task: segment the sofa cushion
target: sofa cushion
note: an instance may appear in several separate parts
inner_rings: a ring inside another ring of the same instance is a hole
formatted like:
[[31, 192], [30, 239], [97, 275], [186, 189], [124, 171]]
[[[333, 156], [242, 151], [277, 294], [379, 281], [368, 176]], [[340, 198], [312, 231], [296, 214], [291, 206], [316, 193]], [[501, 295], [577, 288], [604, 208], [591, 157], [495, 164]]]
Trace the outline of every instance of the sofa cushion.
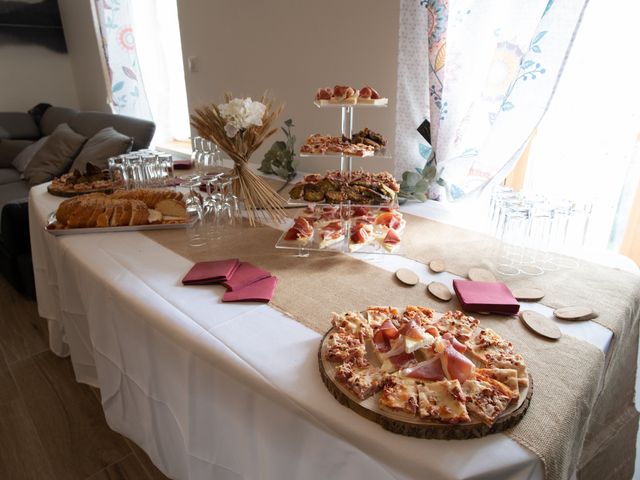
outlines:
[[61, 124], [65, 123], [69, 124], [72, 118], [77, 115], [77, 111], [69, 108], [57, 107], [49, 107], [44, 113], [40, 122], [40, 129], [43, 135], [49, 135]]
[[40, 137], [41, 135], [36, 123], [32, 116], [26, 113], [16, 112], [5, 112], [0, 114], [0, 139], [32, 140]]
[[66, 172], [81, 149], [87, 138], [75, 132], [66, 124], [60, 124], [53, 132], [36, 153], [24, 172], [24, 177], [31, 186], [37, 185], [48, 181]]
[[0, 189], [3, 184], [15, 182], [20, 180], [20, 173], [16, 170], [12, 168], [0, 168]]
[[11, 167], [11, 163], [20, 152], [33, 143], [33, 140], [24, 140], [4, 139], [0, 139], [0, 168], [7, 168]]
[[133, 150], [137, 150], [147, 148], [152, 140], [155, 129], [155, 125], [152, 121], [131, 117], [98, 112], [80, 112], [69, 121], [69, 126], [75, 131], [87, 137], [91, 137], [106, 127], [112, 127], [122, 134], [134, 138]]
[[23, 174], [29, 164], [34, 156], [42, 146], [49, 137], [46, 136], [33, 143], [28, 146], [19, 153], [14, 159], [11, 164], [19, 174]]
[[133, 139], [116, 131], [113, 127], [106, 127], [94, 135], [85, 143], [80, 152], [72, 164], [71, 169], [78, 169], [82, 174], [86, 169], [86, 164], [90, 162], [94, 165], [103, 169], [108, 168], [108, 158], [129, 152], [133, 144]]

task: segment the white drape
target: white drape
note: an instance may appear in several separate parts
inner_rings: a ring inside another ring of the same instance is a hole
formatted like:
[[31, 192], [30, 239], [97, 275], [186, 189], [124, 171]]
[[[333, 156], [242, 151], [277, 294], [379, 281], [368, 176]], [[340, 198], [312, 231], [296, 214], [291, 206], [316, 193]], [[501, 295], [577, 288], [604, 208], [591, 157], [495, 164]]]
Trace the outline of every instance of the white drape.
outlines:
[[176, 0], [95, 0], [105, 56], [111, 82], [111, 109], [116, 113], [149, 119], [156, 123], [156, 133], [153, 140], [153, 144], [164, 143], [176, 139], [187, 139], [190, 133]]
[[[429, 93], [432, 141], [450, 198], [455, 199], [484, 188], [492, 179], [504, 176], [518, 157], [549, 105], [560, 77], [577, 28], [580, 23], [586, 0], [532, 0], [525, 2], [506, 2], [502, 0], [420, 0], [421, 12], [415, 12], [416, 6], [404, 1], [401, 6], [427, 18], [428, 24]], [[415, 69], [421, 68], [420, 62], [410, 63], [412, 59], [400, 55], [399, 74], [405, 76], [399, 83], [398, 97], [405, 95], [402, 85], [421, 80]], [[407, 141], [401, 134], [396, 141]], [[416, 117], [414, 129], [421, 121]], [[401, 47], [407, 43], [401, 39]]]
[[177, 6], [177, 0], [131, 0], [132, 25], [135, 31], [140, 64], [151, 111], [157, 127], [154, 143], [162, 143], [176, 139], [185, 140], [190, 137], [190, 128], [183, 65]]
[[640, 176], [640, 63], [634, 60], [640, 40], [637, 20], [640, 16], [640, 2], [591, 0], [587, 8], [555, 97], [538, 129], [529, 154], [525, 185], [528, 190], [551, 197], [568, 199], [593, 205], [587, 238], [587, 249], [619, 248], [625, 232], [628, 218]]

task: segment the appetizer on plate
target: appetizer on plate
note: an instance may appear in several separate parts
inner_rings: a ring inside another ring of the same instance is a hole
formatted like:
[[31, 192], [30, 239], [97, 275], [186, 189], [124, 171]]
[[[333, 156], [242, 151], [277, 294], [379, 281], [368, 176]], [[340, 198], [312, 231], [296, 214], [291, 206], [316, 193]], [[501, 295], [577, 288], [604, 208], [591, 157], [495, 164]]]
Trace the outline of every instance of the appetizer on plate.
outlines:
[[331, 104], [346, 105], [364, 104], [369, 105], [387, 105], [388, 99], [380, 96], [376, 90], [369, 86], [365, 86], [358, 90], [346, 85], [337, 85], [333, 88], [329, 87], [319, 88], [316, 93], [315, 98], [315, 102], [320, 106]]
[[286, 232], [284, 236], [284, 240], [288, 241], [292, 241], [297, 243], [303, 246], [309, 243], [313, 235], [314, 231], [312, 223], [310, 223], [308, 219], [304, 217], [297, 217], [294, 221], [294, 225]]
[[54, 178], [48, 188], [48, 192], [54, 195], [63, 196], [70, 196], [95, 192], [107, 192], [113, 189], [114, 185], [110, 178], [108, 171], [104, 171], [91, 163], [87, 163], [85, 172], [83, 173], [76, 169], [59, 177]]

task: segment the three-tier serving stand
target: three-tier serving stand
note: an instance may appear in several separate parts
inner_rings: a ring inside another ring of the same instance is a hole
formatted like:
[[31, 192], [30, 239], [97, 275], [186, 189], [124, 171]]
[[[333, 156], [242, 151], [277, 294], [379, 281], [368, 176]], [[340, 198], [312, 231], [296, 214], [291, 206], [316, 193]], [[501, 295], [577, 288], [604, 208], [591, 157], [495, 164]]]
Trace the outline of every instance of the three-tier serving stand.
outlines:
[[[341, 109], [341, 133], [342, 137], [351, 139], [353, 134], [354, 109], [386, 108], [388, 103], [371, 104], [361, 103], [350, 104], [322, 102], [314, 101], [315, 106], [321, 109]], [[322, 251], [349, 252], [346, 240], [325, 248], [320, 248], [315, 244], [302, 246], [283, 240], [284, 234], [276, 244], [276, 248], [291, 249], [297, 250], [297, 257], [308, 257], [310, 251]], [[350, 178], [353, 170], [353, 156], [340, 153], [329, 152], [324, 154], [304, 153], [299, 153], [300, 157], [311, 157], [338, 158], [340, 172]], [[352, 205], [350, 201], [346, 201], [337, 204], [315, 203], [316, 208], [329, 205], [333, 207], [339, 207], [342, 211], [345, 206], [348, 210]], [[357, 158], [377, 158], [392, 159], [386, 152], [386, 146], [372, 156], [356, 157]], [[358, 253], [390, 253], [381, 248], [374, 251], [365, 248]], [[350, 221], [343, 219], [346, 239], [349, 238]], [[310, 203], [297, 200], [289, 200], [289, 204], [304, 206]], [[390, 208], [397, 208], [397, 197], [391, 204], [383, 206]], [[381, 205], [361, 205], [357, 206], [379, 208]]]

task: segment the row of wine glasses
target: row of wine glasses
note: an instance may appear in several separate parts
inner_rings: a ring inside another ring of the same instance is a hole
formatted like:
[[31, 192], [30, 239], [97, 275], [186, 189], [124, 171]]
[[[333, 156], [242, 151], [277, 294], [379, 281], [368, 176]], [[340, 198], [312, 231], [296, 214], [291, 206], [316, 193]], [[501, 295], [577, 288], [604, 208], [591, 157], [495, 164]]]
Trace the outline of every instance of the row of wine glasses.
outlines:
[[497, 267], [497, 272], [506, 275], [540, 275], [544, 272], [577, 266], [577, 262], [557, 255], [558, 252], [568, 252], [584, 246], [592, 208], [592, 204], [582, 204], [567, 200], [554, 201], [535, 194], [524, 194], [517, 192], [506, 186], [497, 186], [492, 192], [489, 211], [491, 230], [496, 237], [502, 241], [502, 246]]
[[218, 171], [222, 169], [224, 156], [222, 152], [216, 143], [201, 137], [192, 137], [192, 150], [191, 159], [195, 170], [199, 172], [205, 172]]
[[173, 160], [172, 155], [151, 150], [141, 150], [109, 158], [108, 161], [108, 166], [110, 177], [116, 188], [123, 188], [127, 189], [163, 187], [171, 184], [174, 175], [173, 164]]

